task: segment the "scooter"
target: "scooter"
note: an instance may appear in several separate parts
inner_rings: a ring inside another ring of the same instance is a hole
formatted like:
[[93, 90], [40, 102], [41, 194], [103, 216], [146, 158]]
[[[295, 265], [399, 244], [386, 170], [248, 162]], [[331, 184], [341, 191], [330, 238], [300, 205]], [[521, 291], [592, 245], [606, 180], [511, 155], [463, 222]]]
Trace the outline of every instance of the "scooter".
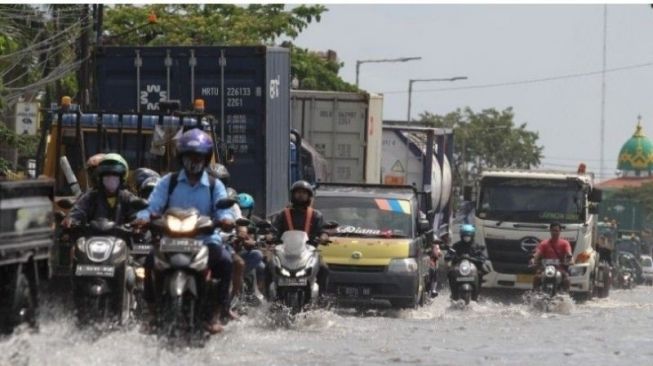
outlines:
[[132, 229], [127, 226], [118, 226], [113, 222], [106, 219], [93, 220], [85, 227], [74, 225], [72, 230], [80, 233], [75, 245], [73, 253], [73, 294], [77, 318], [83, 325], [92, 320], [100, 322], [110, 319], [116, 320], [119, 324], [123, 324], [128, 320], [132, 303], [128, 272], [129, 248], [127, 244]]
[[468, 305], [471, 300], [477, 301], [480, 289], [480, 278], [477, 267], [474, 263], [474, 259], [468, 255], [464, 255], [454, 266], [450, 275], [453, 276], [453, 282], [451, 290], [452, 298], [455, 301], [461, 299]]
[[560, 263], [560, 261], [556, 259], [543, 259], [541, 264], [545, 267], [542, 273], [541, 291], [545, 294], [550, 298], [555, 297], [559, 293], [562, 283], [562, 273], [556, 268]]
[[595, 289], [597, 297], [602, 298], [608, 298], [612, 284], [612, 269], [607, 261], [601, 260], [598, 265], [596, 269], [595, 280]]
[[[154, 266], [156, 270], [154, 276], [157, 292], [158, 325], [163, 335], [173, 338], [184, 336], [194, 337], [202, 334], [201, 322], [211, 317], [209, 299], [216, 298], [217, 282], [211, 279], [211, 274], [208, 264], [209, 254], [208, 247], [197, 237], [212, 234], [216, 226], [209, 217], [200, 215], [197, 209], [168, 208], [162, 217], [152, 222], [151, 227], [155, 234], [160, 234], [160, 240], [154, 251]], [[235, 200], [223, 199], [218, 202], [217, 208], [228, 208], [234, 204]]]

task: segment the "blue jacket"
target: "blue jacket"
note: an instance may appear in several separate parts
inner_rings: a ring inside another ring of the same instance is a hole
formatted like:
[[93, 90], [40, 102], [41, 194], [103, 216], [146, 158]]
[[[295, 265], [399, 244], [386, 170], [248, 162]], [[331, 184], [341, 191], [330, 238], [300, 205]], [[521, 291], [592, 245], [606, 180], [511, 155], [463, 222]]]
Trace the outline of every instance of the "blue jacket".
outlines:
[[[164, 176], [155, 187], [149, 197], [149, 207], [139, 212], [137, 216], [140, 219], [149, 221], [150, 215], [162, 215], [164, 209], [173, 207], [184, 208], [196, 208], [201, 215], [208, 216], [215, 220], [230, 219], [234, 219], [232, 212], [228, 209], [217, 209], [215, 206], [218, 200], [227, 197], [226, 189], [223, 183], [219, 179], [215, 178], [215, 182], [213, 194], [214, 202], [210, 202], [210, 183], [208, 173], [205, 171], [200, 179], [199, 183], [194, 186], [190, 185], [184, 170], [182, 170], [178, 173], [177, 180], [177, 184], [170, 197], [167, 197], [172, 174], [170, 173]], [[221, 243], [220, 237], [216, 231], [213, 235], [203, 237], [204, 243]]]

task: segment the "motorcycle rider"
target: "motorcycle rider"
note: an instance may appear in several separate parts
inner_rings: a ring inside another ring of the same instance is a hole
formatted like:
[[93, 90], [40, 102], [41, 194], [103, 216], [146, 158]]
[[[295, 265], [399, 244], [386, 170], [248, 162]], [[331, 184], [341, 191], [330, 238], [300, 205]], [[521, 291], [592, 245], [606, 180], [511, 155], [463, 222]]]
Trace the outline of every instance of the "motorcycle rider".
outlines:
[[479, 278], [479, 283], [482, 284], [484, 275], [489, 272], [487, 260], [482, 253], [483, 247], [475, 243], [474, 239], [476, 228], [470, 224], [462, 224], [460, 231], [461, 240], [453, 244], [448, 250], [445, 256], [445, 261], [450, 262], [450, 268], [448, 276], [452, 299], [454, 296], [456, 276], [454, 269], [457, 264], [461, 261], [463, 256], [467, 255], [472, 263], [476, 266]]
[[264, 257], [262, 251], [257, 249], [258, 245], [255, 237], [256, 235], [256, 227], [252, 225], [238, 225], [236, 228], [236, 238], [234, 242], [234, 248], [239, 255], [245, 262], [245, 272], [248, 272], [254, 269], [256, 270], [257, 280], [257, 284], [259, 291], [263, 292], [265, 284], [265, 270], [266, 266], [264, 262]]
[[[328, 235], [323, 229], [323, 217], [320, 211], [311, 207], [314, 195], [314, 190], [310, 183], [303, 180], [299, 180], [292, 184], [290, 191], [290, 205], [280, 212], [276, 217], [273, 224], [276, 230], [276, 233], [280, 239], [284, 232], [294, 230], [300, 230], [305, 231], [308, 235], [309, 239], [324, 242], [328, 240]], [[328, 267], [321, 261], [317, 277], [321, 295], [326, 291], [328, 283]], [[268, 273], [267, 279], [269, 280], [273, 277]]]
[[88, 188], [92, 188], [96, 187], [96, 177], [95, 170], [101, 161], [106, 155], [102, 153], [99, 153], [92, 156], [87, 160], [86, 164], [88, 184], [87, 185]]
[[541, 285], [543, 268], [541, 264], [543, 259], [559, 260], [560, 264], [556, 267], [561, 272], [562, 278], [561, 290], [568, 292], [570, 285], [568, 271], [568, 266], [573, 264], [572, 257], [572, 251], [570, 243], [566, 240], [560, 238], [561, 226], [557, 221], [550, 224], [550, 239], [544, 240], [539, 243], [529, 264], [531, 266], [536, 266], [537, 270], [533, 280], [533, 289], [539, 289]]
[[[176, 147], [177, 156], [183, 168], [178, 172], [170, 173], [163, 177], [155, 187], [150, 196], [148, 209], [139, 212], [137, 225], [142, 226], [153, 216], [161, 216], [168, 207], [191, 208], [197, 209], [201, 215], [208, 216], [217, 221], [220, 227], [234, 227], [234, 217], [229, 209], [216, 209], [216, 203], [221, 199], [227, 197], [226, 188], [220, 180], [209, 175], [206, 169], [210, 162], [213, 152], [213, 141], [209, 135], [198, 129], [191, 129], [183, 134], [177, 142]], [[233, 261], [230, 253], [222, 243], [219, 235], [215, 231], [212, 235], [202, 238], [209, 249], [209, 267], [214, 278], [220, 279], [217, 307], [212, 312], [212, 318], [207, 325], [207, 331], [213, 334], [221, 332], [223, 328], [219, 321], [219, 315], [231, 317], [229, 289], [231, 281]], [[151, 253], [146, 264], [146, 283], [145, 296], [151, 315], [155, 319], [155, 293], [152, 272], [154, 265], [154, 257]]]
[[102, 158], [94, 170], [97, 182], [97, 186], [88, 191], [78, 198], [68, 214], [61, 223], [64, 228], [69, 228], [76, 223], [87, 223], [96, 219], [103, 218], [109, 219], [119, 225], [129, 222], [131, 217], [135, 213], [130, 207], [130, 202], [137, 198], [136, 196], [123, 187], [127, 178], [129, 169], [127, 163], [122, 156], [116, 153], [108, 153]]

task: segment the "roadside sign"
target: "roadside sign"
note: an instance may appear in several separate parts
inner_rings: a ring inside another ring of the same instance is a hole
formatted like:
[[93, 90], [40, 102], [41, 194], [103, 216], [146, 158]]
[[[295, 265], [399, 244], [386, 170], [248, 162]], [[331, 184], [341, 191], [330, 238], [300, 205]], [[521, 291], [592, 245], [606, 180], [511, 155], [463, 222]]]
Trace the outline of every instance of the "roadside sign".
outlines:
[[15, 125], [15, 130], [17, 134], [21, 134], [35, 135], [39, 124], [39, 103], [34, 102], [30, 103], [24, 102], [19, 102], [16, 104]]

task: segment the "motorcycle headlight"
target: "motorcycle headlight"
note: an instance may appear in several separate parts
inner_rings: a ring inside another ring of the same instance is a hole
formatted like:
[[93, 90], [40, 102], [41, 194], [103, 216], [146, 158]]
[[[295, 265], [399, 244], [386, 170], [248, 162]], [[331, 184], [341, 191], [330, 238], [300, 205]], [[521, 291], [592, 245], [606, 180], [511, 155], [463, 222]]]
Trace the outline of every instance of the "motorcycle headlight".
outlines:
[[403, 273], [411, 273], [417, 271], [418, 265], [414, 258], [405, 258], [401, 259], [392, 259], [388, 267], [388, 272]]
[[183, 233], [188, 232], [194, 230], [198, 220], [199, 219], [197, 215], [192, 215], [184, 219], [180, 219], [176, 217], [171, 215], [166, 215], [166, 224], [169, 230], [173, 232]]
[[107, 260], [110, 256], [113, 248], [112, 243], [108, 239], [102, 238], [92, 238], [87, 241], [86, 246], [87, 251], [86, 252], [89, 259], [94, 262], [103, 262]]
[[290, 272], [288, 270], [284, 268], [280, 268], [280, 272], [283, 276], [288, 277], [290, 277]]
[[472, 264], [467, 260], [462, 260], [459, 265], [458, 268], [460, 275], [465, 276], [467, 276], [471, 274], [472, 270]]
[[303, 269], [299, 271], [295, 274], [295, 277], [302, 277], [306, 275], [306, 271], [307, 270]]
[[546, 266], [544, 272], [545, 277], [550, 278], [551, 278], [555, 277], [556, 271], [555, 267], [553, 266]]

